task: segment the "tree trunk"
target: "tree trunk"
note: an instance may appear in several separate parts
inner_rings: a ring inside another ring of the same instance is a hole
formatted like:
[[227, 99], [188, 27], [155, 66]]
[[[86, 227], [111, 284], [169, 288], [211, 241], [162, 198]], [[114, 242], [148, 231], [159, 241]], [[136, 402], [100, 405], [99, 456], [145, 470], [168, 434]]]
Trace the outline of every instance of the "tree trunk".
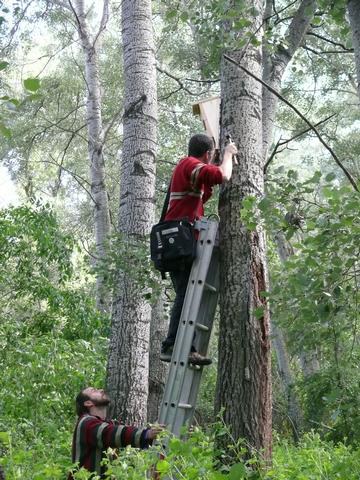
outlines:
[[[155, 163], [157, 117], [155, 61], [151, 11], [151, 0], [122, 0], [122, 28], [125, 86], [125, 108], [123, 124], [123, 143], [121, 167], [119, 230], [124, 241], [136, 252], [136, 248], [140, 248], [140, 242], [145, 240], [154, 221]], [[151, 306], [143, 295], [143, 290], [134, 279], [133, 275], [119, 272], [118, 291], [113, 307], [111, 332], [107, 372], [107, 384], [110, 395], [115, 402], [114, 413], [124, 421], [141, 423], [147, 420], [148, 378], [149, 371], [148, 364]]]
[[[301, 428], [303, 415], [298, 400], [293, 388], [294, 384], [294, 380], [290, 364], [284, 335], [281, 328], [279, 328], [272, 317], [272, 344], [275, 350], [278, 366], [279, 375], [282, 382], [283, 388], [286, 398], [288, 410], [287, 411], [291, 424], [295, 441], [297, 441], [299, 432]], [[275, 236], [275, 240], [278, 252], [281, 262], [285, 262], [294, 252], [292, 246], [286, 242], [284, 235], [280, 232]]]
[[160, 403], [163, 393], [168, 370], [168, 365], [160, 360], [161, 340], [166, 337], [169, 320], [168, 310], [169, 310], [163, 290], [152, 309], [152, 314], [150, 332], [149, 372], [149, 385], [148, 408], [148, 416], [147, 421], [152, 423], [157, 421], [159, 411]]
[[300, 433], [303, 418], [297, 397], [294, 391], [294, 381], [287, 352], [286, 345], [282, 330], [277, 327], [276, 323], [273, 320], [271, 324], [272, 336], [272, 344], [276, 352], [276, 355], [279, 375], [281, 380], [283, 393], [287, 404], [287, 413], [295, 442], [299, 441], [299, 431]]
[[[97, 42], [104, 27], [103, 24], [94, 40], [91, 37], [87, 23], [85, 9], [83, 0], [76, 0], [74, 12], [85, 60], [85, 69], [86, 91], [87, 98], [86, 107], [86, 113], [88, 132], [88, 151], [90, 167], [91, 189], [91, 194], [94, 205], [94, 218], [96, 253], [96, 266], [100, 266], [105, 258], [106, 254], [106, 241], [110, 233], [110, 218], [108, 196], [106, 189], [104, 156], [103, 152], [104, 148], [104, 139], [101, 109], [101, 94], [98, 67], [97, 46]], [[109, 306], [109, 300], [104, 283], [104, 274], [97, 273], [96, 282], [96, 299], [97, 307], [102, 311], [106, 311]], [[102, 22], [106, 23], [107, 13], [107, 6], [108, 0], [104, 0], [104, 13]]]
[[[239, 166], [235, 168], [231, 182], [222, 189], [219, 201], [221, 268], [219, 351], [216, 399], [216, 411], [223, 411], [224, 420], [235, 440], [245, 438], [252, 449], [262, 452], [265, 458], [269, 458], [271, 454], [271, 385], [269, 311], [265, 299], [261, 296], [261, 292], [267, 290], [267, 271], [265, 253], [264, 233], [259, 227], [254, 231], [248, 231], [242, 223], [240, 213], [242, 199], [248, 195], [258, 196], [263, 194], [264, 188], [262, 144], [262, 94], [261, 85], [232, 65], [224, 60], [222, 66], [221, 81], [222, 95], [221, 118], [221, 137], [225, 139], [225, 134], [229, 133], [239, 148]], [[261, 49], [249, 44], [243, 57], [241, 52], [232, 52], [231, 56], [256, 75], [261, 76]], [[262, 15], [260, 13], [253, 20], [252, 31], [261, 31]], [[247, 7], [254, 7], [257, 11], [262, 12], [262, 0], [245, 2]]]
[[[271, 54], [268, 48], [264, 45], [263, 52], [264, 56], [263, 61], [264, 68], [262, 78], [266, 82], [276, 90], [280, 90], [283, 75], [287, 66], [293, 57], [296, 51], [302, 43], [307, 30], [313, 17], [316, 5], [316, 0], [302, 0], [298, 10], [294, 16], [285, 36], [285, 41], [280, 43], [275, 52]], [[272, 140], [278, 98], [270, 92], [267, 88], [263, 87], [263, 123], [262, 127], [263, 131], [263, 154], [265, 160]], [[268, 1], [266, 15], [268, 19], [270, 11], [268, 6]]]
[[[275, 89], [280, 91], [283, 76], [287, 67], [303, 40], [314, 14], [317, 0], [302, 0], [300, 5], [289, 26], [285, 36], [286, 42], [282, 42], [272, 55], [265, 42], [263, 44], [263, 80]], [[272, 327], [272, 343], [276, 353], [280, 377], [283, 383], [283, 387], [286, 394], [288, 406], [288, 414], [292, 424], [294, 436], [297, 437], [297, 431], [301, 422], [302, 414], [293, 387], [293, 380], [283, 333], [273, 320]], [[263, 142], [263, 160], [265, 165], [269, 148], [272, 141], [278, 98], [271, 93], [263, 86], [262, 114]], [[278, 235], [275, 239], [281, 261], [284, 262], [291, 253], [282, 235]], [[266, 3], [264, 18], [265, 25], [269, 22], [272, 12], [273, 2], [269, 0]]]
[[352, 33], [353, 45], [355, 57], [355, 61], [357, 76], [357, 87], [359, 99], [360, 99], [360, 4], [358, 0], [349, 0], [347, 4], [347, 8], [349, 17], [349, 21]]

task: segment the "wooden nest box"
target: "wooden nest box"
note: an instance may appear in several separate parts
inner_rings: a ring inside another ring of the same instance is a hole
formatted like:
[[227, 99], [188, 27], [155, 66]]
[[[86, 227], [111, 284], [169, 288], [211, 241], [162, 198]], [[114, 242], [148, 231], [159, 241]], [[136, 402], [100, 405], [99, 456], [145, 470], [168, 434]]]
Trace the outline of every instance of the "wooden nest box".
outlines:
[[200, 101], [193, 105], [193, 115], [199, 115], [204, 125], [207, 136], [208, 135], [214, 139], [216, 148], [219, 148], [219, 141], [220, 119], [220, 97], [218, 96], [216, 97], [208, 98]]

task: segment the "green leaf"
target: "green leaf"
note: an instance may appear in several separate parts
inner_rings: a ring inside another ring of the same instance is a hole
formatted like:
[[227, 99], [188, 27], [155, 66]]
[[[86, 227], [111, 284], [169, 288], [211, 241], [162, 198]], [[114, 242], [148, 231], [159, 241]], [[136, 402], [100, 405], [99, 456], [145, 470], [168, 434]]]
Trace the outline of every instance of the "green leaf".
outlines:
[[330, 173], [327, 175], [326, 174], [325, 180], [328, 182], [330, 182], [336, 178], [336, 177], [335, 173], [332, 172]]
[[170, 469], [170, 464], [165, 460], [160, 460], [157, 464], [156, 466], [156, 470], [160, 473], [167, 473]]
[[228, 477], [229, 480], [239, 480], [245, 478], [247, 473], [244, 465], [240, 463], [236, 463], [238, 464], [234, 464], [231, 468]]
[[177, 10], [171, 10], [166, 13], [166, 20], [170, 20], [176, 17], [178, 13]]
[[9, 63], [5, 61], [0, 61], [0, 71], [3, 70], [9, 66]]
[[263, 307], [258, 307], [253, 310], [253, 313], [257, 319], [259, 319], [263, 317], [264, 315], [265, 308]]
[[35, 78], [28, 78], [23, 81], [25, 89], [31, 92], [36, 92], [40, 87], [40, 80]]
[[0, 442], [1, 442], [7, 445], [8, 444], [10, 440], [10, 436], [8, 432], [0, 432]]
[[251, 21], [248, 20], [244, 18], [240, 18], [242, 19], [237, 20], [234, 25], [236, 29], [241, 29], [245, 27], [247, 27], [251, 25]]
[[8, 128], [2, 123], [0, 123], [0, 134], [7, 138], [10, 138], [11, 136], [11, 130]]
[[312, 20], [312, 24], [316, 25], [320, 25], [322, 22], [322, 18], [320, 17], [314, 17]]
[[9, 98], [8, 102], [9, 101], [12, 104], [17, 107], [20, 105], [20, 101], [17, 99], [13, 98]]

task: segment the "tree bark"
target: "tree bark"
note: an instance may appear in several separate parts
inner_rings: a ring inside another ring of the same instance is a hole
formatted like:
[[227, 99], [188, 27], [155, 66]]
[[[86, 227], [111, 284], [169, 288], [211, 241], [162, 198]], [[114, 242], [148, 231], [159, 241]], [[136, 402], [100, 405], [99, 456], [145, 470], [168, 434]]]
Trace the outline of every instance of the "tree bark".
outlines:
[[167, 302], [165, 300], [164, 292], [161, 293], [155, 304], [152, 308], [152, 314], [150, 332], [149, 372], [149, 385], [148, 408], [148, 416], [147, 421], [152, 423], [157, 421], [159, 411], [160, 403], [163, 393], [168, 370], [168, 365], [160, 360], [161, 340], [166, 337], [169, 320], [168, 310], [169, 310]]
[[355, 62], [357, 75], [357, 89], [359, 98], [360, 100], [360, 4], [358, 0], [349, 0], [347, 4], [347, 8], [348, 12], [350, 27], [351, 27], [353, 44], [355, 58]]
[[[262, 94], [261, 85], [229, 63], [223, 60], [221, 76], [222, 99], [221, 114], [221, 138], [225, 138], [225, 134], [230, 134], [239, 148], [239, 166], [235, 167], [231, 181], [222, 189], [219, 202], [221, 267], [220, 316], [218, 371], [216, 394], [216, 411], [223, 411], [223, 418], [235, 440], [245, 438], [252, 449], [262, 453], [266, 459], [271, 456], [271, 385], [269, 312], [266, 300], [261, 296], [261, 292], [267, 290], [267, 271], [265, 253], [264, 232], [259, 228], [254, 231], [248, 231], [242, 223], [240, 214], [241, 202], [247, 195], [262, 196], [264, 189], [262, 144]], [[245, 53], [238, 51], [232, 52], [231, 56], [257, 75], [261, 75], [262, 64], [261, 48], [249, 44]], [[252, 30], [260, 32], [262, 20], [262, 0], [246, 1], [246, 7], [253, 7], [259, 12], [253, 20]]]
[[[86, 101], [86, 115], [88, 131], [88, 153], [89, 157], [92, 199], [95, 203], [94, 208], [94, 218], [96, 253], [96, 266], [100, 266], [106, 257], [106, 241], [110, 233], [110, 218], [108, 197], [105, 179], [104, 144], [104, 138], [101, 109], [102, 107], [98, 65], [97, 42], [104, 27], [103, 24], [96, 38], [92, 39], [86, 17], [84, 0], [76, 0], [73, 10], [85, 60]], [[109, 306], [109, 300], [104, 283], [104, 274], [97, 272], [96, 281], [96, 303], [99, 310], [106, 311]], [[104, 0], [104, 9], [103, 22], [106, 23], [106, 16], [108, 0]]]
[[[157, 116], [155, 59], [151, 11], [151, 0], [123, 0], [122, 5], [122, 29], [125, 87], [125, 109], [123, 123], [123, 141], [121, 169], [119, 221], [119, 230], [124, 241], [136, 248], [141, 240], [146, 238], [154, 221], [155, 163]], [[151, 311], [151, 306], [145, 299], [141, 288], [131, 275], [119, 271], [118, 292], [113, 304], [112, 323], [107, 370], [107, 384], [110, 395], [114, 401], [114, 414], [127, 422], [145, 422], [147, 418], [148, 385], [149, 363], [148, 359]]]

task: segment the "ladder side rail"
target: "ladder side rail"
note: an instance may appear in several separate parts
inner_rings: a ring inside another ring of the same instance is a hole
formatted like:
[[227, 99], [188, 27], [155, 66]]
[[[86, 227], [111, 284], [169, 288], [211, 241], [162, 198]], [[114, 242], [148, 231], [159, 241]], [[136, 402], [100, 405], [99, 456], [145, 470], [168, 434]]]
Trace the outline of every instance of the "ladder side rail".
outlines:
[[[183, 389], [184, 373], [188, 368], [188, 358], [193, 340], [193, 336], [195, 331], [195, 319], [190, 319], [184, 320], [186, 317], [186, 310], [189, 312], [195, 309], [198, 309], [200, 304], [199, 300], [202, 296], [202, 291], [204, 287], [203, 282], [199, 285], [197, 281], [202, 272], [198, 271], [204, 263], [204, 255], [200, 255], [198, 264], [192, 268], [196, 271], [191, 276], [194, 282], [189, 284], [186, 298], [184, 304], [186, 303], [187, 309], [183, 309], [182, 315], [180, 320], [177, 338], [174, 346], [174, 350], [170, 369], [164, 393], [163, 404], [168, 410], [166, 415], [161, 408], [161, 423], [167, 424], [171, 423], [169, 416], [174, 417], [174, 406], [178, 403], [179, 392]], [[204, 249], [201, 246], [202, 254]], [[206, 264], [208, 261], [205, 256]]]
[[[208, 297], [209, 292], [205, 290], [206, 282], [214, 282], [208, 272], [214, 268], [211, 266], [217, 230], [217, 223], [208, 221], [208, 227], [205, 232], [201, 231], [198, 244], [199, 254], [193, 265], [186, 294], [185, 300], [172, 360], [160, 413], [160, 421], [170, 426], [173, 433], [178, 434], [181, 427], [187, 419], [193, 416], [197, 394], [201, 379], [202, 369], [196, 370], [188, 366], [187, 361], [193, 339], [193, 335], [201, 313], [202, 299]], [[197, 330], [197, 339], [201, 339], [206, 334], [207, 339], [202, 341], [205, 352], [210, 338], [210, 333]], [[215, 301], [207, 315], [211, 321], [211, 326], [216, 307], [216, 296]]]
[[[171, 393], [174, 388], [179, 388], [179, 385], [177, 385], [174, 367], [174, 360], [177, 362], [184, 362], [184, 359], [180, 360], [179, 358], [175, 359], [176, 342], [179, 344], [179, 331], [182, 324], [182, 319], [188, 317], [189, 311], [192, 303], [192, 299], [195, 292], [195, 285], [189, 281], [180, 319], [178, 332], [174, 348], [173, 357], [171, 362], [165, 387], [161, 406], [159, 419], [160, 423], [167, 424], [167, 410], [169, 409]], [[192, 267], [189, 279], [195, 276], [194, 271], [197, 270], [202, 258], [203, 242], [200, 241], [205, 238], [208, 227], [205, 223], [206, 231], [204, 229], [204, 224], [202, 224], [202, 228], [200, 231], [199, 240], [197, 246], [197, 255]], [[191, 345], [185, 349], [188, 356], [190, 351]], [[180, 342], [182, 343], [183, 339], [181, 338]], [[183, 365], [179, 364], [186, 367], [187, 364]]]
[[[200, 351], [207, 352], [217, 305], [219, 289], [218, 260], [218, 255], [212, 257], [212, 262], [209, 269], [207, 281], [211, 281], [211, 284], [217, 287], [216, 292], [207, 290], [202, 297], [202, 304], [200, 308], [200, 312], [205, 318], [201, 319], [202, 323], [208, 326], [209, 328], [208, 332], [204, 332], [196, 338], [195, 347]], [[183, 420], [184, 424], [187, 423], [190, 425], [195, 412], [197, 398], [200, 387], [203, 368], [201, 371], [193, 377], [190, 390], [186, 394], [186, 399], [181, 396], [180, 398], [180, 402], [186, 402], [194, 407], [193, 409], [184, 411]], [[178, 433], [174, 431], [173, 433]]]

